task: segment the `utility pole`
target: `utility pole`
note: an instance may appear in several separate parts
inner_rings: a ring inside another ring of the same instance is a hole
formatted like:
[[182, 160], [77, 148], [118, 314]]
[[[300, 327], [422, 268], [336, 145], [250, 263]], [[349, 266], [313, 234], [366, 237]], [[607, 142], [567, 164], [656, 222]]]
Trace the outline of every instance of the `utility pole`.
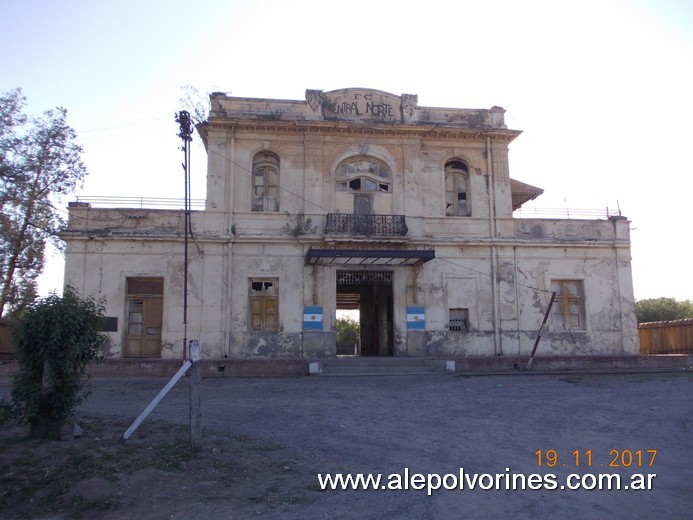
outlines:
[[199, 451], [202, 446], [202, 436], [201, 413], [199, 390], [200, 376], [200, 352], [198, 340], [191, 340], [189, 350], [187, 344], [187, 301], [188, 289], [187, 285], [188, 273], [188, 236], [191, 232], [190, 176], [190, 149], [189, 144], [192, 140], [192, 125], [190, 114], [186, 111], [181, 111], [175, 115], [175, 120], [180, 126], [180, 131], [178, 135], [183, 141], [181, 149], [184, 153], [184, 161], [182, 165], [185, 173], [184, 250], [184, 302], [183, 321], [184, 325], [183, 356], [184, 361], [183, 365], [122, 436], [121, 441], [127, 440], [181, 377], [192, 367], [190, 382], [190, 424], [191, 446], [194, 451]]
[[202, 448], [202, 434], [199, 387], [200, 381], [200, 352], [198, 340], [191, 340], [188, 348], [187, 316], [188, 304], [188, 272], [189, 268], [188, 253], [189, 236], [192, 232], [191, 227], [190, 156], [190, 143], [192, 139], [193, 124], [189, 113], [184, 110], [177, 113], [175, 120], [180, 126], [179, 136], [183, 142], [181, 149], [184, 153], [184, 160], [183, 164], [185, 189], [184, 222], [184, 277], [183, 316], [184, 333], [183, 344], [183, 357], [185, 361], [192, 364], [190, 383], [190, 424], [191, 446], [193, 450], [198, 451]]
[[183, 360], [188, 359], [187, 340], [188, 274], [188, 239], [190, 228], [190, 220], [191, 216], [190, 203], [190, 143], [192, 139], [193, 126], [189, 112], [183, 110], [176, 114], [175, 120], [180, 126], [179, 136], [183, 142], [181, 149], [184, 153], [184, 161], [182, 164], [184, 171], [185, 199], [184, 214], [184, 282], [183, 307], [183, 324], [184, 328], [183, 349]]

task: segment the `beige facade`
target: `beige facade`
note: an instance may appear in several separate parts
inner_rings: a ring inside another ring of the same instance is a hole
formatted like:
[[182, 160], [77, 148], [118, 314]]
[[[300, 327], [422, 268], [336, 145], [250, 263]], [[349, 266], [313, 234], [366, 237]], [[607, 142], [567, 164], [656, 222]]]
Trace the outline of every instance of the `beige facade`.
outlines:
[[[308, 90], [304, 101], [237, 98], [213, 93], [208, 122], [198, 128], [208, 152], [206, 209], [193, 212], [190, 248], [187, 338], [199, 339], [205, 358], [293, 357], [314, 358], [336, 355], [335, 336], [336, 308], [360, 307], [362, 355], [427, 356], [510, 355], [529, 354], [553, 291], [558, 294], [538, 352], [542, 354], [637, 354], [638, 345], [630, 262], [629, 222], [621, 216], [597, 220], [513, 218], [513, 211], [542, 191], [509, 177], [508, 146], [521, 132], [505, 128], [503, 108], [475, 110], [418, 106], [417, 96], [391, 94], [371, 89], [346, 89], [329, 92]], [[67, 243], [65, 279], [82, 293], [107, 297], [112, 357], [182, 357], [183, 347], [183, 212], [170, 210], [97, 208], [74, 202], [63, 238]]]

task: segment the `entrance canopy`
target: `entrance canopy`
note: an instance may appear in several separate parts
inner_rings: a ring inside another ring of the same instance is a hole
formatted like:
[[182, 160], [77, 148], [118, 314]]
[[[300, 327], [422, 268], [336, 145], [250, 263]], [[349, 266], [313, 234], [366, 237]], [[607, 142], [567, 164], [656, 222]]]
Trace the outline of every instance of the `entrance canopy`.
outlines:
[[388, 250], [382, 249], [374, 250], [352, 249], [315, 249], [311, 247], [306, 254], [305, 265], [368, 266], [374, 265], [383, 266], [408, 266], [419, 265], [435, 258], [435, 250]]

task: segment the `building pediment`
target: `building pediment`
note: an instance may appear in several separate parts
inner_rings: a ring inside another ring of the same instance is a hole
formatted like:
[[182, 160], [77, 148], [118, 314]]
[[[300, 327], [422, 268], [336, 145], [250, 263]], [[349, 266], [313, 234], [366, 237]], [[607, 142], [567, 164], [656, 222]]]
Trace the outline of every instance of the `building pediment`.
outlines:
[[331, 120], [400, 123], [404, 118], [406, 110], [412, 116], [418, 102], [418, 96], [406, 94], [400, 96], [375, 89], [357, 88], [347, 88], [326, 92], [306, 90], [306, 101], [313, 106], [317, 100], [322, 108], [322, 114], [325, 119]]

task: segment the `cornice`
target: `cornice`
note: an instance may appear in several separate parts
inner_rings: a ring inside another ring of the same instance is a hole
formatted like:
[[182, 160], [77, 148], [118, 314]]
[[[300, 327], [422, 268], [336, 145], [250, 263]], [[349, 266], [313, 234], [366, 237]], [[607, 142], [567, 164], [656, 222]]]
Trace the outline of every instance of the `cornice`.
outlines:
[[239, 138], [243, 132], [255, 132], [267, 134], [303, 135], [312, 134], [340, 136], [377, 136], [390, 139], [407, 138], [451, 139], [460, 140], [484, 140], [488, 137], [495, 141], [511, 142], [522, 133], [522, 131], [496, 128], [486, 128], [452, 127], [447, 125], [427, 124], [384, 124], [352, 123], [340, 121], [295, 121], [248, 119], [216, 118], [210, 120], [207, 124], [206, 131], [234, 132], [235, 137]]
[[[134, 233], [118, 231], [113, 232], [100, 230], [66, 230], [59, 233], [59, 238], [66, 241], [109, 241], [154, 242], [184, 242], [184, 238], [182, 234], [150, 233]], [[233, 240], [231, 237], [220, 235], [212, 236], [195, 234], [195, 241], [199, 243], [227, 243]]]
[[[301, 243], [310, 245], [323, 244], [351, 244], [355, 247], [361, 246], [367, 248], [373, 243], [385, 243], [415, 246], [505, 246], [510, 247], [515, 246], [550, 249], [561, 248], [630, 248], [630, 239], [569, 239], [553, 238], [549, 240], [525, 239], [514, 237], [453, 237], [449, 238], [420, 236], [388, 237], [353, 237], [325, 235], [321, 236], [308, 236], [296, 238], [289, 238], [285, 235], [216, 235], [196, 234], [195, 240], [200, 243], [206, 242], [213, 243]], [[67, 229], [59, 233], [59, 237], [64, 240], [125, 241], [163, 241], [184, 242], [184, 237], [178, 233], [137, 232], [102, 230], [73, 230]]]

